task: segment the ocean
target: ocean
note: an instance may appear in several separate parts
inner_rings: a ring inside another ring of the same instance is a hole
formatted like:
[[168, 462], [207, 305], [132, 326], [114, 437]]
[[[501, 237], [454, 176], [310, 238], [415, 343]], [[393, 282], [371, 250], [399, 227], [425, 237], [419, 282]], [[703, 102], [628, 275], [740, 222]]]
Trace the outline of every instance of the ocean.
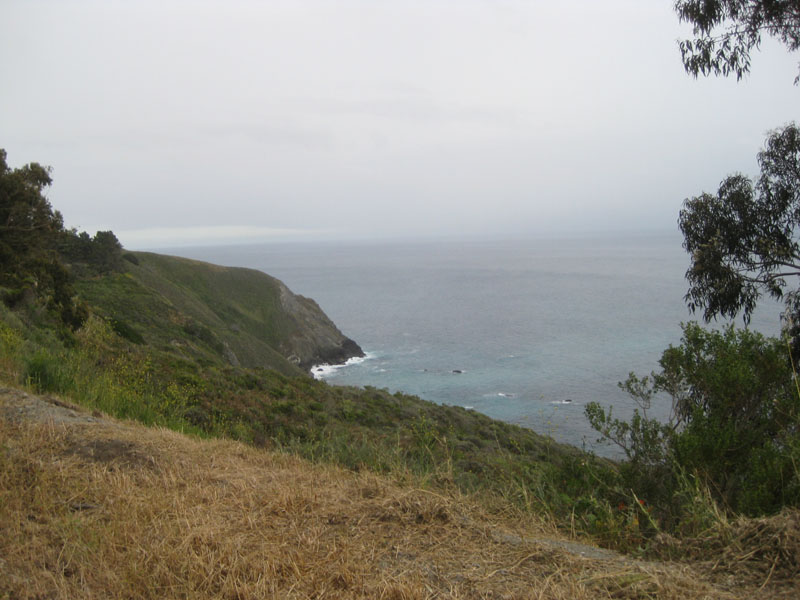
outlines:
[[[635, 404], [617, 385], [632, 371], [642, 376], [657, 369], [662, 350], [681, 341], [680, 323], [701, 318], [689, 312], [683, 299], [687, 286], [684, 276], [689, 260], [677, 234], [605, 235], [523, 240], [356, 243], [292, 243], [173, 249], [160, 251], [224, 265], [256, 268], [282, 280], [295, 292], [314, 299], [346, 335], [359, 343], [368, 356], [339, 367], [320, 366], [314, 374], [332, 384], [371, 386], [413, 394], [438, 403], [467, 407], [606, 456], [619, 456], [616, 447], [596, 443], [597, 434], [588, 426], [583, 409], [591, 400], [614, 408], [614, 415], [629, 416]], [[750, 326], [772, 336], [779, 332], [779, 304], [764, 301]], [[651, 414], [663, 418], [669, 413], [669, 398], [656, 399]]]

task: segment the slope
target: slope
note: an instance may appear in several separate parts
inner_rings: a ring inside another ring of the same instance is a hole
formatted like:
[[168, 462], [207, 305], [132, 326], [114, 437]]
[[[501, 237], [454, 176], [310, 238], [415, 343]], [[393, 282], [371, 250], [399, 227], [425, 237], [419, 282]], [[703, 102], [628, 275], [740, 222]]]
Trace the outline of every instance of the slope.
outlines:
[[722, 563], [709, 570], [688, 565], [637, 561], [568, 540], [542, 523], [513, 511], [492, 515], [458, 493], [436, 493], [369, 474], [349, 472], [228, 441], [197, 440], [172, 432], [89, 414], [51, 398], [50, 402], [11, 389], [0, 390], [0, 597], [28, 598], [117, 597], [158, 598], [510, 598], [704, 598], [791, 597], [797, 588], [775, 573], [768, 585], [738, 580], [730, 565]]
[[80, 279], [76, 286], [80, 294], [96, 311], [110, 320], [117, 331], [133, 341], [150, 344], [161, 350], [176, 352], [192, 358], [237, 366], [270, 368], [286, 374], [295, 374], [321, 362], [342, 362], [350, 357], [363, 355], [357, 344], [343, 335], [314, 301], [294, 294], [281, 282], [261, 272], [249, 269], [222, 267], [192, 260], [149, 253], [127, 253], [123, 271]]

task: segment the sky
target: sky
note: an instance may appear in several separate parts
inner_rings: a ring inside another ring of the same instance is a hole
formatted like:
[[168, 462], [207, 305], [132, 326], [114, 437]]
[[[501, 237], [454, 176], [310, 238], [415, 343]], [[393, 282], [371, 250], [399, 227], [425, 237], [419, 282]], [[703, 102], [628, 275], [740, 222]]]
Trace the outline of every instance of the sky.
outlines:
[[767, 40], [753, 57], [751, 74], [738, 83], [734, 78], [693, 78], [684, 73], [677, 42], [692, 33], [674, 14], [672, 0], [573, 0], [565, 3], [530, 0], [185, 0], [3, 0], [0, 24], [0, 142], [13, 168], [32, 162], [52, 166], [54, 182], [47, 195], [68, 226], [91, 232], [112, 229], [128, 249], [248, 242], [546, 236], [578, 232], [674, 230], [683, 199], [715, 189], [730, 172], [757, 175], [756, 155], [768, 131], [800, 118], [800, 86], [793, 85], [800, 57]]

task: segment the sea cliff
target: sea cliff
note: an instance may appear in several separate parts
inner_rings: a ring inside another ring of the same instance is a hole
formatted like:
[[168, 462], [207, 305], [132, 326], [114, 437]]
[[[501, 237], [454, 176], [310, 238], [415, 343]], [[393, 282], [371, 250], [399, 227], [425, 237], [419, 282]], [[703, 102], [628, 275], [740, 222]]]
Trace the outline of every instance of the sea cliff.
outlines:
[[312, 365], [323, 362], [336, 363], [364, 354], [357, 343], [344, 335], [313, 300], [295, 294], [279, 280], [257, 270], [225, 267], [188, 259], [151, 253], [127, 253], [122, 270], [97, 277], [81, 279], [77, 284], [81, 297], [88, 301], [95, 312], [112, 322], [117, 332], [134, 340], [183, 355], [236, 366], [273, 368], [286, 374], [293, 374], [300, 370], [308, 372]]

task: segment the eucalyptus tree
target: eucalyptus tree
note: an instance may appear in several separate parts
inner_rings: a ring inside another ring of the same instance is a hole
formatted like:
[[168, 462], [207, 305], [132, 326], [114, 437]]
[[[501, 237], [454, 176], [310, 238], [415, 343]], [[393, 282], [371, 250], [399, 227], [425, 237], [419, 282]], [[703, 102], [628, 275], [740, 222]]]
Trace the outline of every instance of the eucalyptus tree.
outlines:
[[57, 249], [58, 243], [65, 233], [62, 215], [52, 207], [44, 192], [52, 182], [49, 168], [36, 163], [13, 169], [8, 166], [6, 150], [0, 149], [0, 298], [7, 306], [14, 306], [31, 301], [44, 303], [66, 325], [72, 328], [80, 327], [88, 314], [82, 303], [76, 301], [71, 282], [72, 277], [61, 261]]
[[786, 301], [789, 320], [800, 322], [800, 195], [800, 130], [795, 123], [769, 133], [764, 149], [757, 155], [761, 174], [755, 181], [741, 174], [733, 174], [724, 179], [715, 194], [704, 193], [686, 200], [679, 216], [679, 225], [684, 237], [684, 247], [690, 255], [691, 263], [686, 275], [689, 285], [686, 300], [692, 310], [702, 309], [705, 321], [718, 317], [732, 318], [741, 313], [747, 323], [759, 299], [763, 294]]
[[[682, 41], [679, 46], [686, 71], [695, 76], [713, 74], [726, 76], [733, 73], [740, 80], [750, 69], [750, 54], [752, 49], [759, 47], [764, 36], [775, 38], [785, 46], [788, 51], [796, 51], [800, 46], [800, 0], [676, 0], [675, 9], [681, 21], [692, 25], [694, 38]], [[794, 83], [800, 79], [799, 74]]]

